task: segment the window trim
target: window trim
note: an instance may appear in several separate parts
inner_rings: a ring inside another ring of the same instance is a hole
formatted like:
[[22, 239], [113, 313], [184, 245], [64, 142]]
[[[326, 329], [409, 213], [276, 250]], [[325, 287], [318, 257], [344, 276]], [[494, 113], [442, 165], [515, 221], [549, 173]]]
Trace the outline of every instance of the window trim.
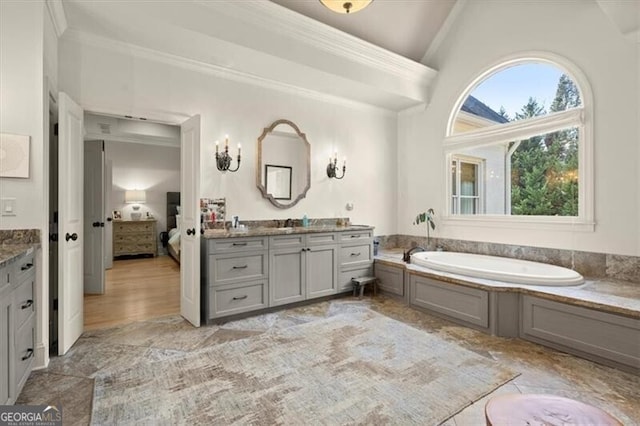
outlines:
[[[505, 57], [482, 72], [468, 84], [455, 103], [448, 120], [443, 145], [446, 168], [445, 179], [446, 184], [444, 194], [446, 200], [442, 225], [500, 227], [509, 227], [519, 229], [543, 229], [593, 232], [595, 228], [594, 205], [595, 178], [594, 174], [593, 111], [593, 95], [587, 79], [580, 69], [565, 58], [548, 52], [531, 52]], [[578, 127], [580, 134], [579, 147], [578, 216], [551, 216], [489, 215], [485, 214], [471, 215], [453, 215], [451, 207], [451, 181], [450, 164], [455, 151], [466, 148], [486, 146], [530, 137], [563, 129], [568, 127]], [[583, 107], [549, 114], [519, 122], [514, 122], [479, 129], [457, 134], [453, 133], [456, 117], [466, 98], [482, 81], [507, 68], [528, 63], [545, 63], [558, 68], [570, 77], [579, 88]]]

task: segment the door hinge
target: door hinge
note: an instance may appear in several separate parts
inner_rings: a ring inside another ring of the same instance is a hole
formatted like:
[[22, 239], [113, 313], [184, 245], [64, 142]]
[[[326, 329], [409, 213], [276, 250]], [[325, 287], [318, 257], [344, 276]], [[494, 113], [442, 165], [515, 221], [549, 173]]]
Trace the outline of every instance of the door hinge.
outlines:
[[53, 310], [56, 311], [58, 310], [58, 299], [54, 299], [53, 302]]
[[54, 125], [54, 136], [58, 136], [59, 129], [59, 125], [60, 124], [56, 123]]

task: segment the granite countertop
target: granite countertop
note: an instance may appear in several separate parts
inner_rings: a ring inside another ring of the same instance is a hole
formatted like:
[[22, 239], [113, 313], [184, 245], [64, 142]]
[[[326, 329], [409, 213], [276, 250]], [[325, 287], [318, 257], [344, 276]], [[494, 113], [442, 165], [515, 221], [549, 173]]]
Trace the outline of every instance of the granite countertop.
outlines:
[[2, 244], [0, 247], [0, 268], [5, 266], [18, 259], [22, 255], [31, 253], [34, 249], [38, 247], [38, 244]]
[[376, 262], [393, 266], [400, 267], [419, 275], [443, 281], [486, 290], [501, 291], [512, 291], [603, 311], [616, 313], [640, 319], [640, 283], [636, 283], [597, 278], [593, 279], [585, 278], [585, 283], [578, 286], [539, 286], [516, 284], [449, 273], [411, 264], [407, 264], [402, 261], [403, 249], [391, 249], [389, 250], [380, 250], [375, 258]]
[[218, 229], [209, 229], [205, 231], [202, 237], [206, 239], [234, 238], [280, 235], [313, 233], [334, 232], [350, 232], [366, 230], [373, 230], [374, 226], [364, 225], [350, 225], [346, 226], [326, 225], [312, 225], [314, 226], [302, 227], [276, 228], [277, 227], [255, 227], [244, 230]]

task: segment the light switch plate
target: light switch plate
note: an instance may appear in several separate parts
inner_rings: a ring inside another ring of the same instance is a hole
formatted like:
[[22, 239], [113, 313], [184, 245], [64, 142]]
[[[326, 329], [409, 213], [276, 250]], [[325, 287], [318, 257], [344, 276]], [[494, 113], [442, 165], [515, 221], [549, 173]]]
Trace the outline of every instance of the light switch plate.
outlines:
[[3, 198], [1, 199], [0, 200], [0, 212], [1, 216], [16, 216], [16, 199], [14, 198]]

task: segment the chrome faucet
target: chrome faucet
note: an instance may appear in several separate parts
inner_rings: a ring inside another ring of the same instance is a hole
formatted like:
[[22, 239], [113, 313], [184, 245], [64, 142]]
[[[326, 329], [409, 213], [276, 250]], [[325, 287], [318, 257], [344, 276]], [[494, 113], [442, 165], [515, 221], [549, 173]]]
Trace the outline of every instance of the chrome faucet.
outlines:
[[289, 218], [287, 219], [286, 220], [284, 224], [284, 227], [293, 227], [293, 220], [291, 218]]
[[417, 246], [410, 249], [403, 254], [403, 261], [407, 263], [410, 263], [411, 261], [411, 255], [412, 253], [417, 251], [418, 252], [427, 251], [422, 247]]

